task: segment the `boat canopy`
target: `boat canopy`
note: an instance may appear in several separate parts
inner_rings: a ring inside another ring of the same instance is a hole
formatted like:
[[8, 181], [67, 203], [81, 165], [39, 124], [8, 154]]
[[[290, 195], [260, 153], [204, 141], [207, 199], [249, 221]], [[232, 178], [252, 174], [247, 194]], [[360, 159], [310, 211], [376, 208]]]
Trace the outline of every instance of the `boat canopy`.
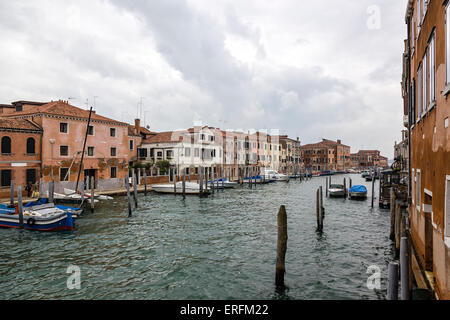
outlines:
[[358, 192], [365, 193], [367, 192], [367, 188], [365, 186], [361, 185], [355, 185], [350, 188], [349, 192]]

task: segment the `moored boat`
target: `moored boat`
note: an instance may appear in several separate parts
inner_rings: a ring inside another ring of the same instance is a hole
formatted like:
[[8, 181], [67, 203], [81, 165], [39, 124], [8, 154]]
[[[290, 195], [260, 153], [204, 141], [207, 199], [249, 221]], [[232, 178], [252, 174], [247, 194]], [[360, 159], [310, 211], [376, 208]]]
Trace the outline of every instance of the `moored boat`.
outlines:
[[[74, 221], [71, 212], [60, 209], [54, 206], [54, 204], [42, 204], [23, 208], [23, 228], [27, 230], [46, 231], [69, 231], [73, 230]], [[9, 228], [21, 228], [19, 214], [17, 214], [15, 208], [4, 208], [3, 205], [0, 211], [0, 227]], [[12, 209], [12, 211], [7, 212]]]
[[329, 191], [330, 198], [331, 197], [344, 197], [345, 195], [345, 189], [343, 185], [339, 184], [331, 184], [328, 191]]
[[291, 178], [287, 175], [279, 173], [275, 170], [270, 169], [266, 169], [264, 172], [264, 174], [267, 180], [282, 181], [288, 182], [290, 179]]
[[[152, 190], [158, 193], [175, 194], [182, 194], [183, 192], [183, 182], [176, 182], [174, 187], [174, 183], [166, 184], [156, 184], [151, 186], [151, 190]], [[200, 184], [193, 182], [185, 182], [185, 194], [198, 195], [200, 194]], [[203, 188], [203, 192], [204, 194], [209, 193], [209, 191], [205, 191], [205, 188]]]
[[351, 199], [365, 199], [367, 196], [367, 189], [365, 186], [361, 185], [354, 185], [356, 186], [352, 186], [349, 190], [349, 195]]

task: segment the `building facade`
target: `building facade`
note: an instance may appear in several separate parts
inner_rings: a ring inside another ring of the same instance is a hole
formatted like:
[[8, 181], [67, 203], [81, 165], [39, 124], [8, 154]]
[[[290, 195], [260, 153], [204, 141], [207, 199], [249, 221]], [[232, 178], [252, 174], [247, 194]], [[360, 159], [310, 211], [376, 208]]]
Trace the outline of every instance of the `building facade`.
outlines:
[[[65, 188], [73, 189], [76, 184], [86, 132], [89, 115], [89, 111], [71, 105], [66, 101], [59, 100], [54, 102], [42, 103], [15, 102], [16, 110], [2, 115], [7, 121], [20, 120], [27, 120], [37, 124], [42, 130], [42, 142], [41, 157], [42, 165], [41, 176], [46, 184], [51, 180], [55, 181], [55, 192], [63, 193]], [[122, 186], [128, 173], [128, 164], [130, 156], [130, 152], [134, 152], [135, 145], [131, 145], [128, 130], [128, 124], [120, 122], [98, 115], [94, 111], [91, 116], [91, 122], [88, 130], [84, 157], [79, 180], [85, 181], [85, 185], [90, 187], [89, 182], [93, 181], [96, 189], [113, 189]]]
[[29, 183], [35, 184], [38, 181], [41, 174], [41, 151], [42, 129], [39, 125], [29, 120], [23, 119], [10, 119], [0, 118], [0, 141], [1, 145], [0, 164], [1, 185], [0, 186], [0, 197], [8, 197], [10, 191], [11, 181], [14, 181], [15, 186], [21, 186], [25, 196], [24, 188]]
[[408, 37], [403, 55], [403, 65], [402, 88], [404, 103], [403, 109], [410, 142], [410, 171], [409, 196], [410, 200], [409, 215], [412, 241], [420, 263], [426, 271], [432, 274], [434, 288], [438, 296], [443, 299], [450, 299], [450, 131], [449, 127], [450, 105], [449, 99], [450, 89], [450, 50], [446, 49], [450, 47], [450, 7], [448, 1], [432, 0], [416, 0], [408, 2], [405, 22], [407, 26]]

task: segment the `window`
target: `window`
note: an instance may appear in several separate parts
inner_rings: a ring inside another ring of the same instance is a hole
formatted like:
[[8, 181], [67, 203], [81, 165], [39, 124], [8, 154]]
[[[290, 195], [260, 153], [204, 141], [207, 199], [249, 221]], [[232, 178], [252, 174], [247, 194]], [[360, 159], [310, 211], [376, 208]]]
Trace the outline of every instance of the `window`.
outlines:
[[68, 156], [69, 154], [69, 147], [67, 146], [60, 146], [60, 156]]
[[116, 135], [116, 129], [114, 128], [110, 128], [110, 135], [111, 137], [115, 137]]
[[116, 147], [112, 147], [111, 149], [110, 147], [110, 154], [113, 158], [114, 157], [117, 155], [117, 151]]
[[412, 50], [414, 50], [415, 44], [415, 29], [413, 15], [412, 15], [410, 23], [410, 41], [410, 45]]
[[163, 152], [162, 151], [158, 151], [157, 154], [157, 158], [160, 159], [162, 158], [163, 154]]
[[190, 168], [185, 168], [185, 173], [186, 175], [190, 175]]
[[415, 100], [416, 84], [415, 79], [413, 79], [411, 88], [410, 93], [411, 97], [410, 102], [410, 125], [411, 127], [414, 123], [416, 118], [415, 113]]
[[141, 158], [146, 159], [148, 155], [148, 151], [147, 148], [138, 148], [138, 152], [139, 158]]
[[60, 133], [68, 133], [68, 123], [60, 123]]
[[9, 138], [10, 137], [4, 136], [1, 141], [1, 153], [4, 154], [11, 154], [11, 139]]
[[36, 170], [34, 169], [27, 169], [26, 172], [26, 181], [27, 183], [30, 182], [33, 184], [36, 182]]
[[450, 237], [450, 176], [446, 176], [445, 193], [445, 216], [444, 221], [445, 219], [444, 225], [444, 229], [445, 237]]
[[422, 97], [422, 67], [420, 64], [417, 74], [417, 114], [417, 118], [420, 118], [422, 109], [422, 102], [423, 104]]
[[169, 160], [173, 158], [173, 151], [171, 150], [167, 150], [166, 153], [166, 159], [170, 159]]
[[27, 150], [27, 154], [35, 154], [35, 140], [32, 138], [28, 138], [27, 141], [27, 147], [26, 145]]
[[199, 174], [199, 169], [197, 166], [195, 169], [195, 173], [196, 175]]
[[69, 172], [69, 168], [60, 168], [60, 181], [69, 181], [70, 175], [68, 174]]
[[423, 60], [422, 67], [423, 65], [422, 78], [423, 82], [422, 87], [423, 92], [422, 99], [423, 97], [422, 108], [421, 113], [423, 114], [427, 107], [428, 95], [427, 89], [428, 87], [428, 74], [427, 57], [427, 53], [425, 53]]
[[199, 157], [200, 153], [199, 155], [199, 148], [195, 148], [194, 151], [194, 155], [195, 157]]
[[94, 156], [94, 147], [90, 146], [92, 147], [88, 147], [88, 156]]
[[88, 135], [89, 135], [93, 136], [94, 134], [94, 126], [89, 125], [88, 128]]
[[417, 0], [417, 7], [416, 5], [417, 11], [417, 35], [418, 37], [420, 32], [421, 18], [421, 7], [420, 0]]
[[12, 175], [12, 171], [10, 170], [1, 170], [1, 186], [4, 187], [9, 187], [11, 184]]
[[186, 157], [190, 157], [191, 149], [189, 148], [185, 148], [185, 152], [184, 156]]
[[417, 170], [416, 179], [416, 205], [419, 210], [420, 210], [421, 200], [421, 173], [419, 169]]
[[435, 93], [435, 41], [435, 36], [433, 33], [433, 35], [430, 42], [428, 51], [429, 61], [429, 90], [428, 88], [429, 94], [429, 105], [434, 101], [436, 100]]
[[117, 178], [117, 167], [111, 167], [110, 170], [110, 178]]
[[130, 150], [134, 150], [134, 140], [129, 140], [129, 146]]

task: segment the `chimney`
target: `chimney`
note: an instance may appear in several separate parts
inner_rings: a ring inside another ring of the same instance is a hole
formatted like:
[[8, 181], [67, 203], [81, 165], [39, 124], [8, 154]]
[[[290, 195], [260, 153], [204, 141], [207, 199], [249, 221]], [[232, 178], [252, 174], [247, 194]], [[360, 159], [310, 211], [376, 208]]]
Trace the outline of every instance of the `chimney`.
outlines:
[[341, 144], [341, 140], [339, 138], [337, 141], [338, 144]]
[[140, 135], [140, 119], [135, 119], [135, 134]]

